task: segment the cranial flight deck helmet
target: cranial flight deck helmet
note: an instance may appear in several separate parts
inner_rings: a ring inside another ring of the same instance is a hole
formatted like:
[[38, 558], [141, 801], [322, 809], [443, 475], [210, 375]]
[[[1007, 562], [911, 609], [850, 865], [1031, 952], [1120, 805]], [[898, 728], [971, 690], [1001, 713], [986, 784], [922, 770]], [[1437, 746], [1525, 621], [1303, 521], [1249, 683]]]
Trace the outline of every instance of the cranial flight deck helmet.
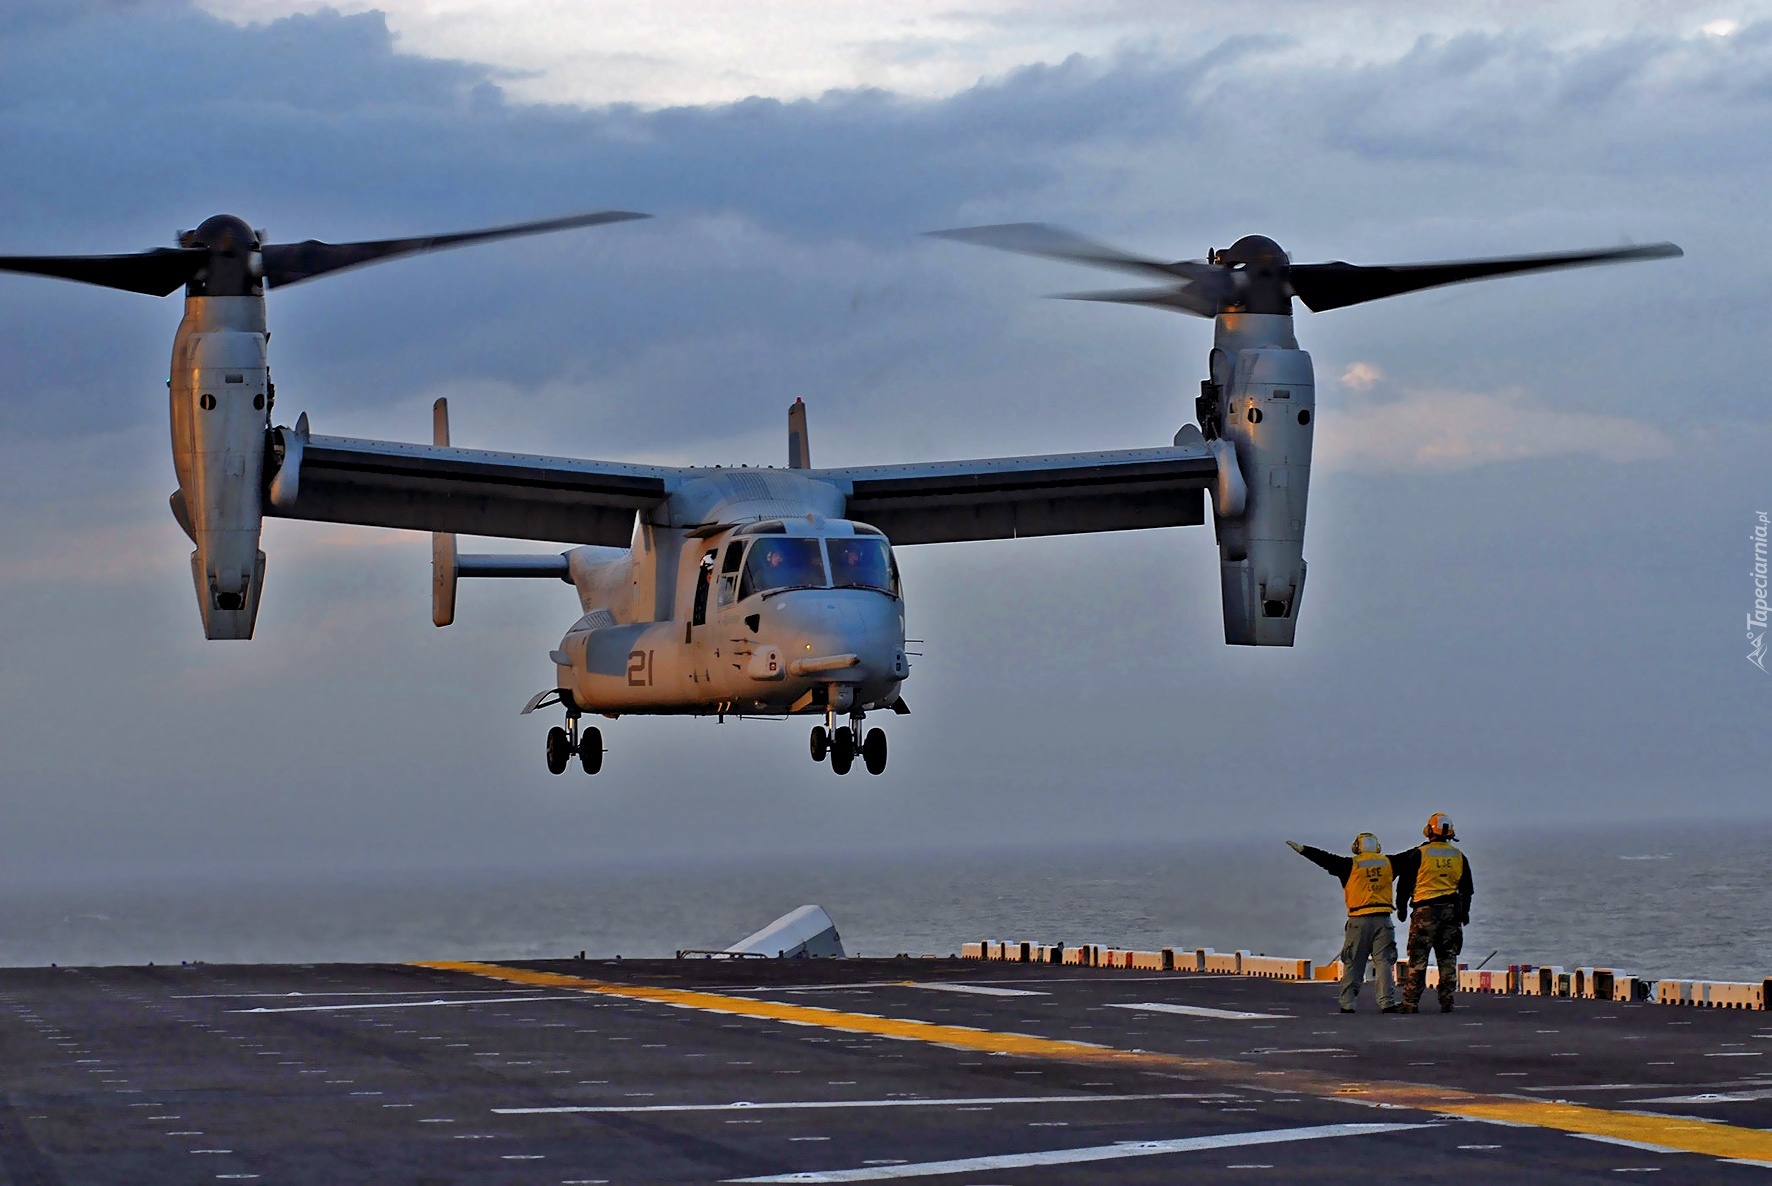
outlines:
[[1356, 836], [1352, 844], [1352, 852], [1356, 857], [1366, 855], [1382, 855], [1382, 847], [1378, 839], [1373, 833], [1363, 832]]
[[1453, 822], [1450, 816], [1444, 813], [1434, 813], [1428, 820], [1423, 830], [1424, 836], [1430, 840], [1457, 840]]

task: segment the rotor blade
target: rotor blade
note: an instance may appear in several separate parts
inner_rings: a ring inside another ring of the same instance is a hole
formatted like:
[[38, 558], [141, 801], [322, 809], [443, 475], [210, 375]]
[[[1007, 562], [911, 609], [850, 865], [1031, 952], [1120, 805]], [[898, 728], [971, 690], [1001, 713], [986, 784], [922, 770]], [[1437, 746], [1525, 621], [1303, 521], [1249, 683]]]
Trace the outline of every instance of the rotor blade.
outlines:
[[1671, 242], [1641, 246], [1573, 252], [1390, 266], [1358, 266], [1339, 261], [1305, 265], [1291, 265], [1289, 276], [1293, 291], [1312, 311], [1321, 312], [1427, 288], [1508, 274], [1629, 261], [1683, 256], [1682, 250]]
[[1220, 303], [1194, 285], [1065, 294], [1055, 294], [1052, 299], [1118, 303], [1147, 306], [1211, 318], [1219, 311]]
[[928, 232], [931, 236], [1023, 254], [1170, 278], [1197, 279], [1216, 270], [1211, 264], [1190, 261], [1166, 262], [1131, 254], [1052, 225], [1032, 223], [1015, 223]]
[[142, 253], [95, 256], [42, 256], [0, 257], [0, 271], [46, 276], [149, 295], [166, 296], [188, 282], [207, 262], [208, 252], [202, 249], [161, 248]]
[[646, 214], [622, 211], [605, 211], [454, 234], [343, 244], [333, 244], [312, 240], [299, 243], [267, 245], [262, 250], [264, 279], [273, 287], [283, 287], [336, 271], [403, 256], [468, 244], [651, 217]]

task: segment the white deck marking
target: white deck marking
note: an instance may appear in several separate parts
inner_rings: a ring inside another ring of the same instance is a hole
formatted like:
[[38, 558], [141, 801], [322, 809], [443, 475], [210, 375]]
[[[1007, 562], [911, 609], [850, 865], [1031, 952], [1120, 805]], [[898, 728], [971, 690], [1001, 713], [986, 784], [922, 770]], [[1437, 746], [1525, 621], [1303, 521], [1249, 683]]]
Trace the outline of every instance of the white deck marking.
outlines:
[[[1242, 1053], [1246, 1055], [1264, 1055], [1313, 1054], [1341, 1054], [1349, 1052], [1344, 1048], [1320, 1047], [1318, 1048], [1255, 1048]], [[1433, 1066], [1435, 1063], [1411, 1063], [1410, 1066]], [[1281, 1072], [1260, 1072], [1264, 1073], [1283, 1073]]]
[[780, 985], [738, 986], [721, 989], [726, 993], [739, 993], [778, 992], [789, 993], [843, 991], [864, 989], [868, 990], [892, 987], [906, 987], [906, 981], [875, 981], [873, 982], [854, 982], [799, 985]]
[[1415, 1130], [1431, 1125], [1374, 1123], [1328, 1125], [1121, 1144], [843, 1170], [805, 1172], [727, 1180], [742, 1183], [832, 1183], [885, 1180], [1082, 1163], [1240, 1147]]
[[1004, 988], [991, 986], [941, 982], [920, 982], [906, 987], [928, 990], [1001, 997], [1021, 997], [1051, 995], [1047, 993], [1029, 990]]
[[733, 988], [724, 990], [733, 993], [775, 993], [792, 994], [870, 990], [886, 988], [911, 989], [923, 989], [1008, 997], [1051, 995], [1040, 991], [948, 982], [879, 981], [835, 984], [801, 985], [776, 985]]
[[[914, 982], [903, 980], [832, 983], [805, 985], [772, 985], [722, 987], [721, 992], [732, 993], [782, 992], [787, 993], [838, 991], [857, 989], [940, 987], [935, 982]], [[1103, 983], [1102, 977], [1016, 977], [1017, 984]], [[1206, 974], [1140, 976], [1135, 979], [1141, 984], [1159, 981], [1194, 980], [1223, 980], [1222, 975]]]
[[315, 1011], [338, 1011], [439, 1006], [453, 1006], [544, 1001], [582, 1001], [582, 997], [561, 995], [476, 998], [462, 1000], [432, 999], [431, 1000], [275, 1007], [262, 1006], [229, 1011], [238, 1014], [268, 1014]]
[[493, 1113], [503, 1115], [585, 1113], [648, 1113], [869, 1108], [964, 1106], [1030, 1104], [1071, 1104], [1163, 1100], [1209, 1100], [1238, 1098], [1230, 1093], [1144, 1093], [1138, 1094], [944, 1098], [904, 1098], [762, 1102], [739, 1101], [722, 1103], [633, 1106], [570, 1105], [490, 1109]]
[[1638, 1104], [1678, 1104], [1744, 1102], [1772, 1099], [1772, 1088], [1741, 1091], [1732, 1091], [1725, 1093], [1704, 1093], [1661, 1097], [1629, 1101]]
[[1290, 1015], [1238, 1011], [1176, 1004], [1148, 1003], [1113, 1003], [1106, 1006], [1112, 1008], [1231, 1020], [1251, 1020], [1292, 1019]]

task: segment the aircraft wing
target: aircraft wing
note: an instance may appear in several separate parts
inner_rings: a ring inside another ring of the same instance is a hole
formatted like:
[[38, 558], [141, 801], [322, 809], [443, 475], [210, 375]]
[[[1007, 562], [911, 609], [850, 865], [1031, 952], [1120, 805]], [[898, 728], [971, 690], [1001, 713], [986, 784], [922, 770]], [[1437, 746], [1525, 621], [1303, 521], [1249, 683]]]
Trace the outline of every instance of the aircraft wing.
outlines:
[[895, 544], [934, 543], [1193, 525], [1205, 522], [1204, 494], [1217, 480], [1218, 462], [1196, 430], [1180, 434], [1175, 447], [867, 467], [814, 471], [816, 476], [839, 486], [847, 494], [847, 517], [880, 527]]
[[674, 468], [423, 445], [308, 435], [299, 428], [278, 430], [282, 447], [277, 474], [272, 478], [264, 512], [279, 517], [439, 532], [627, 547], [631, 543], [636, 511], [648, 510], [667, 498]]

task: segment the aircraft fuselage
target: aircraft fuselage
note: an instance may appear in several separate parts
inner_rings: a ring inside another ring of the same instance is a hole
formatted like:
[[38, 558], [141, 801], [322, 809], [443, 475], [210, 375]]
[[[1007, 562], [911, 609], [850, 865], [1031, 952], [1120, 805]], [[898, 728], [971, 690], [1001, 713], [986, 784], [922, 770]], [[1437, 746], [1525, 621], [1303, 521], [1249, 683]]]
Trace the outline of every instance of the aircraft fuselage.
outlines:
[[[665, 620], [620, 622], [611, 605], [590, 606], [554, 651], [558, 683], [584, 711], [603, 713], [778, 715], [790, 713], [849, 714], [893, 705], [907, 672], [903, 602], [886, 539], [845, 520], [757, 520], [711, 538], [687, 538], [682, 549], [696, 558], [677, 567], [686, 572], [679, 614]], [[643, 588], [647, 555], [638, 553], [598, 565], [635, 569], [634, 589]], [[849, 561], [858, 549], [879, 555], [873, 571], [857, 574]], [[771, 588], [770, 563], [797, 567]], [[757, 534], [779, 526], [784, 534]]]
[[842, 500], [840, 493], [790, 470], [713, 470], [673, 496], [656, 522], [639, 522], [632, 547], [624, 552], [585, 547], [568, 554], [569, 572], [584, 611], [554, 652], [558, 686], [581, 711], [603, 713], [856, 716], [895, 705], [908, 669], [903, 594], [889, 540], [873, 527], [822, 513]]

